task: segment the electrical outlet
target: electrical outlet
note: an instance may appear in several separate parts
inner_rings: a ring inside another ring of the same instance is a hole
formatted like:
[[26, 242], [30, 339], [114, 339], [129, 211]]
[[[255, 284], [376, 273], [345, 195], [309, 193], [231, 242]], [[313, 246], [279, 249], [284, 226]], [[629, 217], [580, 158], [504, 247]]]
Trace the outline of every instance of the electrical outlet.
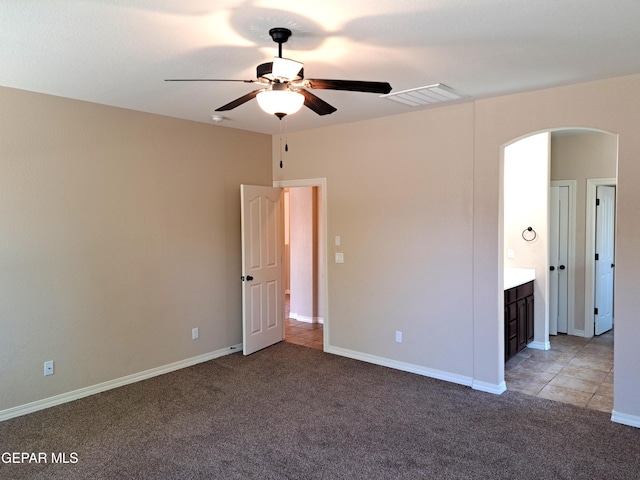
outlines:
[[196, 327], [192, 329], [192, 340], [198, 339], [199, 337], [199, 329]]
[[335, 253], [335, 263], [344, 263], [344, 253]]
[[395, 341], [398, 343], [402, 343], [402, 331], [396, 331], [395, 334]]
[[44, 375], [46, 376], [54, 374], [54, 361], [48, 361], [44, 362]]

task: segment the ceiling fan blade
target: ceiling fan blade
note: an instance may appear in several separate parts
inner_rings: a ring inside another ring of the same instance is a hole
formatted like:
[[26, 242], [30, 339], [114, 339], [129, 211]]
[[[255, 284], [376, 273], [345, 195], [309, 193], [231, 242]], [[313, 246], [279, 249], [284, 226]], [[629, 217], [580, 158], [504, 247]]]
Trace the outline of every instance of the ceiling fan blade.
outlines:
[[364, 92], [386, 94], [390, 92], [392, 88], [390, 84], [386, 82], [356, 81], [348, 80], [338, 80], [316, 79], [306, 79], [304, 82], [305, 86], [315, 89], [323, 89], [342, 90]]
[[258, 93], [260, 93], [264, 89], [259, 89], [251, 92], [223, 106], [216, 109], [215, 111], [227, 111], [235, 108], [243, 104], [256, 97]]
[[315, 95], [303, 89], [295, 90], [305, 96], [304, 105], [319, 115], [325, 115], [330, 114], [336, 111], [337, 109]]
[[234, 82], [253, 83], [257, 82], [254, 80], [244, 80], [224, 79], [166, 79], [163, 81], [170, 82]]

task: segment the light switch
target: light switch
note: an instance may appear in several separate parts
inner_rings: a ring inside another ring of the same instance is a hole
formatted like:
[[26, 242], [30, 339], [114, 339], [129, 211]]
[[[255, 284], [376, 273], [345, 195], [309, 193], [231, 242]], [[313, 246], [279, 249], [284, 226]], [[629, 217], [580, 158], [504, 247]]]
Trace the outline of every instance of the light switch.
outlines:
[[508, 259], [513, 259], [515, 258], [515, 254], [514, 249], [508, 249], [507, 256]]
[[335, 263], [344, 263], [344, 254], [342, 253], [335, 253]]
[[340, 246], [341, 244], [341, 238], [338, 234], [336, 237], [335, 235], [335, 246]]

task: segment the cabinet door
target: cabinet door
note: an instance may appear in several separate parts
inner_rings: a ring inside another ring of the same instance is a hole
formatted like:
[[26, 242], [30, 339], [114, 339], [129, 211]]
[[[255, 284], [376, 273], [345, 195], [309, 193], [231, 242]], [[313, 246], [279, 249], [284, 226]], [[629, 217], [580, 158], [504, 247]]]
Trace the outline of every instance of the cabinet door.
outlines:
[[505, 357], [508, 359], [517, 353], [517, 330], [518, 326], [517, 317], [518, 314], [515, 302], [505, 306]]
[[527, 344], [527, 303], [526, 298], [522, 298], [516, 302], [517, 310], [517, 350], [519, 351], [525, 348]]
[[534, 297], [535, 296], [531, 295], [525, 298], [526, 304], [526, 319], [527, 317], [526, 323], [527, 329], [526, 327], [527, 335], [527, 344], [534, 340]]

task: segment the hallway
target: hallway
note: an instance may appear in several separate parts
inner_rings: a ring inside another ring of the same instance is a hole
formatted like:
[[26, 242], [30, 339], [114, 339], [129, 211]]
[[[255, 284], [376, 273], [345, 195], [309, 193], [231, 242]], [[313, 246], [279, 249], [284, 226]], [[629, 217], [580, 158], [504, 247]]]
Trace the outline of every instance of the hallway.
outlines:
[[613, 408], [613, 348], [614, 335], [613, 330], [590, 339], [581, 337], [565, 335], [550, 336], [551, 350], [524, 349], [505, 364], [505, 378], [507, 389], [531, 395], [610, 413]]

